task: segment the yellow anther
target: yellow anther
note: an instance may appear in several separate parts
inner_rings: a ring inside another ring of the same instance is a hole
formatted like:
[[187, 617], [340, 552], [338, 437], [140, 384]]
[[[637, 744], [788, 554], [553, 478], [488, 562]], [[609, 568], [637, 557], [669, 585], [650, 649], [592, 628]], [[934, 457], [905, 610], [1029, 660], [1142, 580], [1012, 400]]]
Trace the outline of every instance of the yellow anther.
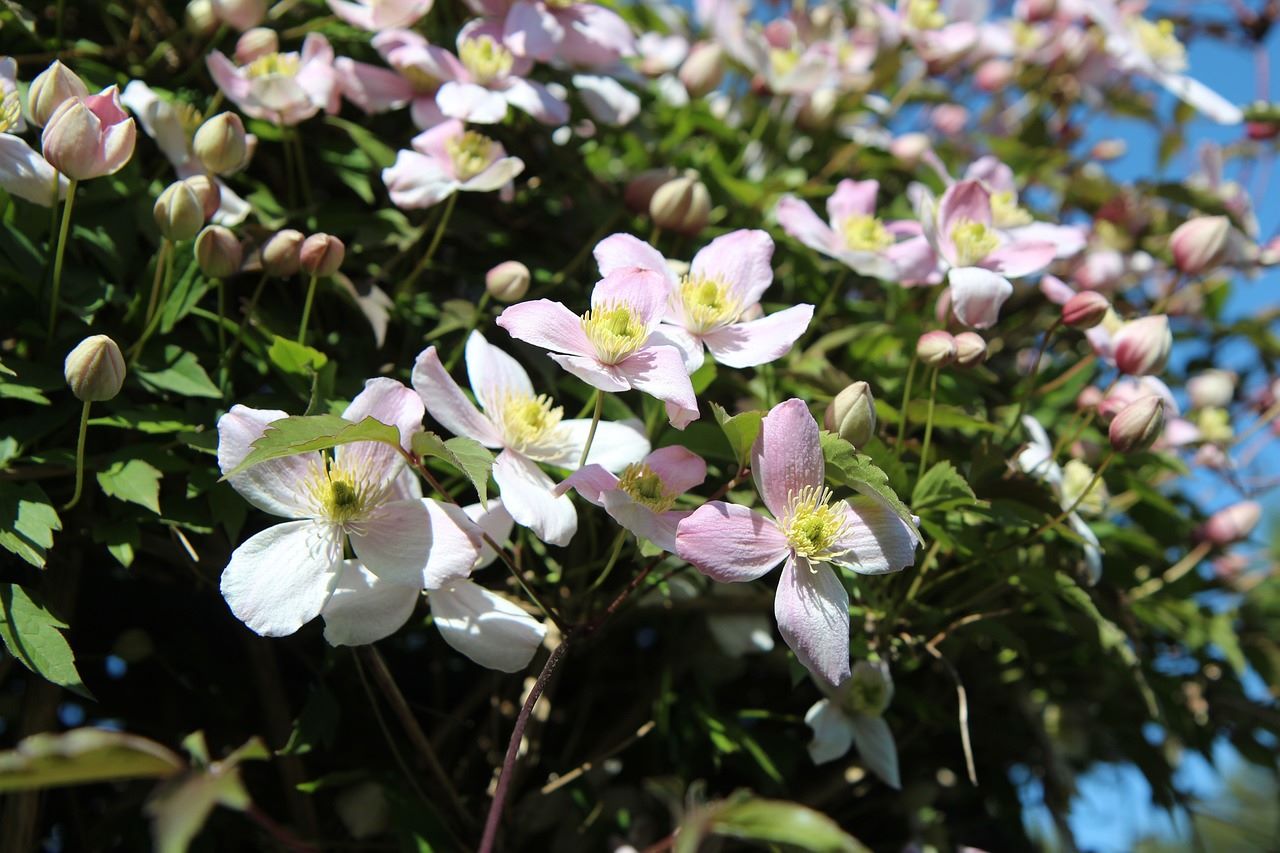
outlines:
[[985, 224], [968, 220], [962, 220], [952, 228], [951, 237], [955, 250], [955, 262], [957, 266], [972, 266], [987, 257], [999, 244], [999, 237]]
[[1173, 22], [1167, 19], [1162, 19], [1154, 22], [1136, 15], [1131, 21], [1132, 30], [1142, 50], [1146, 53], [1165, 71], [1183, 71], [1187, 66], [1186, 49], [1176, 36]]
[[907, 21], [910, 26], [918, 30], [927, 30], [938, 29], [946, 25], [946, 17], [939, 9], [937, 0], [909, 0], [908, 4]]
[[338, 525], [350, 526], [362, 520], [382, 498], [385, 487], [370, 482], [365, 472], [340, 466], [330, 458], [321, 463], [312, 464], [304, 489], [315, 516]]
[[740, 301], [734, 297], [728, 284], [719, 278], [693, 278], [686, 276], [681, 281], [678, 292], [689, 331], [701, 333], [729, 324], [737, 320], [741, 312]]
[[840, 224], [840, 229], [846, 248], [853, 251], [878, 252], [892, 245], [895, 241], [881, 221], [873, 216], [862, 214], [846, 217]]
[[534, 396], [510, 393], [504, 396], [498, 404], [498, 417], [504, 437], [513, 449], [523, 452], [554, 443], [554, 435], [563, 416], [563, 407], [553, 406], [553, 401], [545, 395]]
[[656, 512], [663, 512], [671, 508], [677, 495], [668, 493], [662, 479], [646, 464], [641, 462], [628, 465], [622, 472], [617, 486], [636, 502]]
[[605, 364], [616, 364], [642, 346], [647, 338], [647, 331], [640, 317], [628, 306], [616, 304], [602, 306], [588, 311], [580, 317], [582, 329], [595, 349], [598, 359]]
[[770, 69], [775, 78], [780, 78], [785, 76], [795, 69], [799, 62], [800, 56], [799, 52], [794, 49], [771, 48], [769, 52]]
[[296, 75], [300, 66], [300, 60], [297, 54], [283, 54], [274, 52], [262, 56], [252, 61], [246, 69], [247, 75], [251, 78], [261, 78], [273, 75], [277, 76], [292, 77]]
[[8, 132], [17, 126], [21, 118], [21, 108], [18, 93], [14, 91], [8, 91], [0, 102], [0, 133]]
[[796, 555], [805, 558], [823, 560], [838, 556], [846, 551], [837, 547], [848, 526], [847, 503], [843, 501], [833, 502], [832, 493], [824, 487], [804, 487], [800, 492], [789, 495], [787, 510], [782, 521], [782, 530]]
[[514, 62], [514, 55], [490, 36], [481, 36], [465, 40], [460, 46], [458, 51], [459, 59], [470, 74], [475, 83], [483, 85], [505, 77], [511, 72]]
[[998, 228], [1010, 228], [1026, 225], [1032, 222], [1033, 218], [1027, 210], [1017, 205], [1012, 191], [992, 193], [990, 197], [993, 220], [993, 224]]
[[448, 140], [445, 147], [451, 159], [457, 179], [461, 181], [466, 181], [481, 173], [490, 166], [497, 157], [496, 143], [488, 137], [476, 131], [467, 131], [461, 135]]

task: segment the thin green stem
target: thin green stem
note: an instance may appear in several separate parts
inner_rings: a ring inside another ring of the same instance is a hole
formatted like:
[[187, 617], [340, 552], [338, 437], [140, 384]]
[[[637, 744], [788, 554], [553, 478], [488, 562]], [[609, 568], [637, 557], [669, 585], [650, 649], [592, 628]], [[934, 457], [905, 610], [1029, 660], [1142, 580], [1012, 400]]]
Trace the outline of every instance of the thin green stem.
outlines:
[[225, 321], [225, 281], [221, 278], [217, 278], [215, 282], [217, 293], [217, 334], [219, 357], [218, 385], [225, 395], [227, 389], [226, 385], [228, 376], [227, 362], [226, 358], [227, 354]]
[[61, 51], [63, 39], [63, 25], [65, 0], [57, 0], [55, 15], [55, 37], [57, 45], [57, 49]]
[[307, 328], [317, 286], [318, 276], [312, 273], [304, 303], [302, 314], [296, 341], [300, 344], [305, 344]]
[[489, 292], [486, 290], [477, 304], [472, 318], [463, 337], [462, 346], [455, 347], [445, 365], [446, 372], [451, 371], [464, 352], [466, 343], [472, 332], [476, 329], [491, 298]]
[[50, 274], [50, 263], [53, 259], [57, 248], [56, 242], [58, 233], [59, 217], [58, 192], [61, 176], [57, 170], [53, 170], [53, 174], [51, 190], [50, 217], [48, 242], [42, 287], [48, 282]]
[[150, 325], [157, 308], [164, 274], [166, 259], [172, 245], [167, 238], [163, 238], [160, 248], [156, 256], [156, 265], [153, 277], [153, 281], [143, 322], [144, 328]]
[[451, 218], [457, 199], [457, 194], [453, 193], [448, 199], [428, 249], [419, 262], [397, 288], [399, 292], [407, 292], [416, 281], [418, 277], [429, 265], [441, 240]]
[[226, 355], [226, 360], [229, 366], [233, 358], [243, 344], [246, 329], [253, 316], [269, 275], [264, 271], [257, 284], [252, 294], [244, 315], [238, 327], [235, 341]]
[[895, 459], [900, 459], [906, 433], [907, 417], [907, 412], [910, 401], [914, 376], [918, 362], [918, 358], [914, 354], [910, 362], [906, 380], [899, 415], [899, 426], [897, 438], [895, 445]]
[[604, 394], [601, 390], [596, 389], [595, 394], [596, 398], [594, 412], [588, 434], [582, 450], [578, 466], [579, 469], [585, 465], [603, 412]]
[[157, 274], [163, 267], [163, 274], [157, 278], [158, 287], [153, 283], [152, 298], [153, 305], [149, 306], [149, 318], [140, 337], [128, 352], [128, 364], [133, 365], [141, 355], [146, 344], [159, 326], [164, 312], [161, 307], [155, 306], [157, 294], [159, 294], [158, 306], [163, 306], [167, 301], [172, 271], [172, 244], [166, 240], [163, 244], [157, 259]]
[[929, 399], [926, 417], [926, 424], [917, 476], [918, 480], [925, 471], [929, 454], [933, 424], [939, 367], [934, 366], [931, 373]]
[[1012, 545], [1000, 549], [1000, 551], [1008, 550], [1008, 548], [1033, 541], [1046, 531], [1054, 527], [1071, 516], [1089, 495], [1101, 480], [1103, 475], [1116, 456], [1115, 450], [1109, 452], [1087, 485], [1070, 505], [1055, 517], [1041, 525], [1021, 540]]
[[282, 142], [282, 146], [285, 163], [285, 170], [287, 182], [287, 194], [288, 206], [290, 210], [296, 210], [298, 197], [296, 183], [296, 172], [294, 162], [294, 151], [289, 137], [287, 135]]
[[615, 538], [608, 561], [598, 577], [591, 585], [588, 591], [593, 591], [601, 586], [610, 574], [616, 563], [620, 555], [626, 540], [627, 532], [626, 528], [620, 528]]
[[72, 508], [79, 502], [82, 493], [84, 466], [84, 454], [91, 402], [86, 400], [83, 404], [78, 434], [76, 455], [75, 484], [73, 495], [69, 502], [62, 507], [63, 512]]
[[1002, 437], [1002, 441], [1007, 439], [1020, 422], [1029, 398], [1034, 394], [1039, 375], [1040, 363], [1054, 335], [1062, 322], [1059, 316], [1046, 332], [1039, 348], [1031, 365], [1027, 388], [1020, 397], [1015, 416], [1007, 426]]
[[59, 304], [63, 263], [67, 244], [75, 194], [78, 182], [70, 179], [64, 206], [62, 219], [55, 256], [52, 287], [46, 343], [51, 344], [53, 339]]

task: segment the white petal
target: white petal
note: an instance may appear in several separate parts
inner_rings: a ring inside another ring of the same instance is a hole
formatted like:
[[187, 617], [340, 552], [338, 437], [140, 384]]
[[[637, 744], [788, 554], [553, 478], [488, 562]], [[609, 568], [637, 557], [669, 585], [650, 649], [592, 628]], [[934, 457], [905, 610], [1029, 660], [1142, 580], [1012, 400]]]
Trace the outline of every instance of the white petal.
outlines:
[[553, 491], [555, 484], [535, 463], [520, 454], [507, 450], [497, 456], [493, 469], [493, 476], [508, 512], [517, 523], [528, 528], [542, 541], [559, 546], [567, 545], [576, 532], [578, 520], [572, 501], [567, 495], [555, 496]]
[[324, 637], [333, 646], [350, 646], [370, 644], [393, 634], [407, 622], [421, 593], [420, 586], [400, 584], [381, 579], [363, 567], [358, 560], [345, 560], [332, 596], [321, 612], [325, 624]]
[[263, 636], [285, 636], [293, 633], [320, 613], [331, 594], [337, 579], [342, 557], [341, 534], [333, 526], [311, 521], [296, 521], [279, 524], [257, 533], [236, 549], [221, 577], [221, 592], [234, 614], [252, 630]]
[[[490, 498], [487, 508], [478, 503], [466, 506], [463, 511], [479, 529], [500, 546], [505, 546], [509, 541], [514, 521], [499, 498]], [[472, 570], [485, 567], [497, 559], [497, 554], [482, 537], [479, 556]]]
[[[587, 464], [597, 464], [612, 472], [616, 472], [628, 465], [641, 460], [649, 453], [650, 444], [639, 421], [630, 420], [621, 422], [600, 421], [587, 458]], [[561, 423], [562, 451], [539, 461], [576, 470], [590, 427], [591, 419], [570, 419]]]
[[[232, 486], [251, 504], [271, 514], [287, 518], [309, 517], [310, 509], [305, 499], [304, 484], [311, 475], [313, 467], [322, 463], [318, 453], [305, 453], [264, 462], [228, 478]], [[253, 442], [262, 436], [271, 422], [287, 417], [288, 413], [278, 410], [260, 410], [237, 404], [218, 420], [218, 460], [220, 469], [224, 475], [240, 464], [250, 454]]]
[[863, 763], [887, 784], [895, 789], [901, 788], [897, 750], [893, 735], [887, 724], [881, 717], [862, 714], [853, 714], [849, 719], [853, 738]]
[[809, 708], [804, 717], [804, 722], [813, 731], [813, 738], [808, 745], [809, 754], [815, 764], [821, 764], [836, 760], [847, 754], [853, 743], [853, 729], [848, 715], [829, 699], [823, 698]]
[[513, 357], [487, 341], [479, 331], [473, 331], [466, 342], [464, 359], [472, 391], [484, 410], [491, 411], [502, 402], [503, 398], [508, 395], [535, 397], [533, 386], [526, 371]]
[[830, 566], [820, 563], [811, 564], [801, 559], [788, 559], [781, 576], [775, 596], [775, 617], [781, 634], [800, 662], [816, 676], [825, 679], [832, 684], [839, 684], [850, 676], [848, 594]]
[[468, 580], [459, 580], [447, 587], [431, 592], [429, 599], [434, 621], [447, 643], [480, 665], [505, 672], [516, 672], [526, 667], [545, 637], [545, 626], [516, 605]]

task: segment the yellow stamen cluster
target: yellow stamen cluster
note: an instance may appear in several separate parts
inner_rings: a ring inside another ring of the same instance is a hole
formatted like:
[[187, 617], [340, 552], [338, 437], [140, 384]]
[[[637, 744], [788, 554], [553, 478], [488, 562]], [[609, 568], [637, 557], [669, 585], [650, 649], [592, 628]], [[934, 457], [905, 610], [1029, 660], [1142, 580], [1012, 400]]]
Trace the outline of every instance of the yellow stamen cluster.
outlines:
[[840, 229], [846, 248], [853, 251], [870, 252], [878, 252], [892, 245], [895, 241], [880, 220], [873, 216], [862, 214], [846, 217], [840, 224]]
[[503, 397], [498, 406], [498, 418], [504, 437], [513, 449], [523, 452], [550, 443], [563, 415], [563, 407], [553, 406], [553, 401], [545, 395], [532, 396], [525, 394], [509, 393]]
[[19, 97], [17, 91], [6, 92], [0, 103], [0, 133], [8, 132], [17, 126], [21, 118], [21, 109]]
[[1017, 204], [1012, 191], [993, 193], [990, 197], [993, 221], [994, 225], [999, 228], [1009, 228], [1027, 225], [1034, 220], [1028, 211]]
[[174, 103], [174, 108], [178, 119], [187, 137], [192, 138], [199, 127], [203, 124], [204, 118], [203, 112], [192, 104], [184, 103]]
[[605, 364], [615, 364], [628, 356], [641, 346], [647, 338], [647, 331], [640, 317], [628, 305], [601, 305], [581, 315], [581, 327], [596, 351], [598, 359]]
[[361, 471], [344, 468], [328, 457], [323, 463], [313, 464], [304, 485], [304, 491], [315, 516], [339, 525], [350, 526], [359, 522], [382, 500], [384, 489], [382, 485], [370, 483], [367, 476]]
[[665, 512], [671, 508], [677, 496], [667, 491], [665, 485], [657, 473], [652, 470], [646, 463], [641, 462], [628, 465], [622, 472], [619, 478], [618, 487], [636, 502], [656, 512]]
[[858, 713], [875, 715], [883, 711], [887, 704], [888, 696], [888, 688], [883, 681], [853, 678], [848, 685], [848, 700], [852, 710]]
[[985, 224], [965, 219], [954, 226], [950, 235], [955, 249], [955, 262], [957, 266], [971, 266], [981, 261], [999, 245], [999, 237]]
[[294, 77], [300, 68], [300, 59], [298, 55], [293, 53], [282, 54], [274, 52], [262, 56], [252, 61], [246, 69], [247, 76], [254, 79], [275, 76]]
[[440, 87], [442, 81], [420, 67], [410, 64], [397, 66], [397, 70], [408, 82], [416, 94], [424, 95], [436, 92]]
[[510, 72], [514, 63], [514, 55], [490, 36], [482, 36], [465, 40], [460, 46], [458, 53], [460, 60], [471, 76], [474, 82], [481, 85], [506, 77]]
[[688, 329], [699, 334], [731, 323], [737, 320], [741, 312], [740, 302], [734, 297], [728, 284], [719, 278], [692, 278], [686, 275], [681, 281], [678, 291]]
[[1165, 71], [1183, 71], [1187, 66], [1186, 49], [1176, 36], [1173, 22], [1165, 18], [1155, 22], [1136, 16], [1131, 22], [1131, 27], [1141, 49]]
[[552, 8], [558, 8], [562, 9], [571, 7], [578, 4], [582, 0], [545, 0], [545, 5]]
[[844, 501], [833, 502], [832, 492], [824, 487], [805, 487], [798, 492], [789, 495], [787, 508], [781, 527], [796, 556], [814, 559], [829, 559], [845, 552], [835, 547], [849, 526], [846, 513], [847, 505]]
[[496, 149], [497, 143], [488, 137], [476, 131], [467, 131], [461, 135], [448, 140], [445, 147], [450, 157], [457, 179], [461, 181], [466, 181], [480, 174], [492, 164], [497, 157]]
[[[1082, 461], [1073, 458], [1063, 466], [1062, 502], [1068, 506], [1075, 505], [1082, 514], [1097, 516], [1101, 514], [1105, 506], [1108, 496], [1105, 484], [1100, 478], [1095, 481], [1093, 469]], [[1083, 490], [1093, 484], [1087, 493]]]
[[800, 56], [799, 52], [793, 49], [772, 48], [769, 52], [770, 69], [775, 78], [780, 78], [785, 76], [795, 69], [799, 62]]
[[912, 28], [919, 30], [927, 30], [938, 29], [946, 25], [946, 17], [939, 9], [937, 0], [908, 0], [907, 21]]

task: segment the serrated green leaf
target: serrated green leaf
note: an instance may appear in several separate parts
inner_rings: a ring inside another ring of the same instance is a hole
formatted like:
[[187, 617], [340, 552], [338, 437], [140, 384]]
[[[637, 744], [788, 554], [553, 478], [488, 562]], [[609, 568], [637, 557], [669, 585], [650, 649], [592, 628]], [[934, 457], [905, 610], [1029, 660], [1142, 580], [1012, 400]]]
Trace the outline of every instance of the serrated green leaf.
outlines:
[[324, 366], [329, 360], [324, 353], [276, 334], [267, 354], [273, 364], [286, 373], [307, 377]]
[[97, 473], [96, 478], [104, 493], [117, 499], [138, 504], [158, 514], [160, 513], [159, 496], [160, 481], [163, 475], [157, 468], [140, 459], [117, 460], [106, 470]]
[[861, 454], [848, 442], [833, 433], [823, 431], [820, 437], [826, 465], [826, 475], [829, 480], [882, 500], [898, 515], [916, 536], [921, 537], [912, 512], [898, 497], [888, 483], [888, 476], [871, 461], [870, 457]]
[[261, 437], [254, 442], [251, 451], [239, 465], [222, 478], [233, 475], [262, 462], [306, 452], [322, 450], [360, 441], [376, 441], [399, 448], [399, 431], [396, 427], [385, 424], [369, 416], [358, 422], [349, 421], [337, 415], [293, 416], [272, 422]]
[[727, 440], [739, 466], [745, 466], [749, 461], [751, 449], [759, 433], [765, 412], [761, 411], [751, 411], [729, 416], [726, 410], [712, 401], [711, 409]]
[[930, 511], [944, 511], [970, 505], [976, 502], [973, 490], [951, 462], [944, 460], [935, 464], [918, 480], [912, 493], [911, 506], [913, 511], [920, 514]]
[[165, 367], [158, 370], [147, 370], [139, 368], [135, 373], [144, 386], [153, 391], [168, 392], [183, 396], [209, 398], [221, 398], [222, 394], [200, 364], [194, 353], [184, 351], [175, 346], [166, 346], [165, 351]]
[[0, 637], [12, 655], [32, 671], [51, 682], [88, 698], [93, 698], [83, 684], [75, 665], [74, 654], [59, 629], [68, 627], [31, 597], [25, 589], [15, 584], [1, 584], [0, 589]]
[[433, 432], [425, 431], [414, 435], [412, 442], [412, 451], [419, 456], [440, 459], [458, 470], [467, 477], [476, 490], [481, 503], [487, 506], [488, 483], [494, 460], [493, 454], [476, 440], [460, 436], [444, 440]]
[[168, 777], [183, 770], [185, 765], [181, 758], [160, 744], [142, 737], [103, 729], [81, 728], [62, 733], [42, 733], [25, 738], [12, 750], [0, 752], [0, 791], [32, 790], [113, 780]]
[[61, 523], [56, 511], [42, 489], [34, 483], [20, 483], [12, 481], [0, 481], [0, 545], [36, 567], [44, 567], [46, 551], [53, 546], [53, 531], [61, 530]]

